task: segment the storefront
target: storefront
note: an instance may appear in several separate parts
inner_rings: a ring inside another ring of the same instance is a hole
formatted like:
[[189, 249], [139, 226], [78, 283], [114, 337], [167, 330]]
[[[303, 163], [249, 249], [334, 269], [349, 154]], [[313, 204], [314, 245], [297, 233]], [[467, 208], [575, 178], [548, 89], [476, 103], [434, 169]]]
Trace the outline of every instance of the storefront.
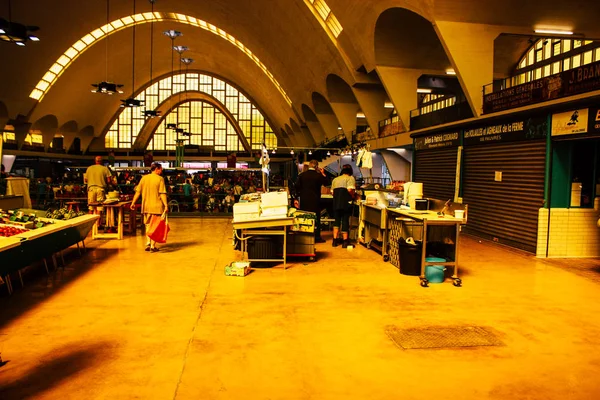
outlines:
[[460, 191], [463, 203], [468, 205], [469, 223], [466, 229], [468, 233], [531, 252], [536, 251], [539, 208], [544, 207], [544, 196], [546, 161], [547, 116], [540, 116], [515, 118], [491, 124], [466, 129], [463, 133], [463, 184]]
[[414, 141], [415, 149], [413, 181], [423, 183], [423, 197], [450, 200], [455, 200], [456, 178], [460, 170], [459, 155], [459, 150], [460, 136], [458, 131], [450, 132], [418, 137]]
[[600, 257], [600, 230], [597, 225], [599, 215], [600, 203], [597, 198], [600, 194], [600, 107], [580, 108], [556, 113], [551, 116], [551, 134], [552, 166], [549, 172], [549, 197], [550, 217], [547, 209], [540, 210], [539, 219], [539, 237], [537, 251], [538, 257]]

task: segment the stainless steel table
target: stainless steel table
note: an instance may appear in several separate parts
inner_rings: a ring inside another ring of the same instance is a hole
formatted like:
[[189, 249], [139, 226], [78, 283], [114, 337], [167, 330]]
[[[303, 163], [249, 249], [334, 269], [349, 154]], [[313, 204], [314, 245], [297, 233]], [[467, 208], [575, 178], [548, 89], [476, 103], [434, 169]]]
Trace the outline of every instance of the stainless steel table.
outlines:
[[[420, 282], [422, 287], [427, 287], [429, 282], [426, 278], [425, 273], [426, 265], [438, 265], [449, 266], [453, 268], [453, 273], [452, 277], [454, 286], [461, 286], [462, 281], [458, 276], [459, 250], [460, 232], [460, 226], [465, 223], [465, 219], [461, 218], [456, 218], [450, 215], [441, 215], [434, 211], [423, 211], [399, 209], [388, 208], [388, 213], [394, 213], [398, 215], [397, 220], [404, 221], [413, 221], [422, 226], [422, 243], [421, 266]], [[427, 234], [429, 229], [441, 226], [454, 226], [456, 231], [456, 236], [454, 242], [454, 261], [436, 262], [426, 262]]]
[[[241, 231], [241, 238], [240, 236], [242, 254], [247, 254], [247, 239], [249, 239], [249, 235], [278, 235], [283, 236], [283, 259], [246, 259], [249, 261], [283, 261], [284, 269], [286, 269], [287, 233], [287, 227], [293, 225], [293, 217], [285, 217], [283, 218], [260, 218], [255, 220], [238, 222], [233, 221], [233, 229]], [[265, 229], [267, 228], [280, 228], [278, 229]]]

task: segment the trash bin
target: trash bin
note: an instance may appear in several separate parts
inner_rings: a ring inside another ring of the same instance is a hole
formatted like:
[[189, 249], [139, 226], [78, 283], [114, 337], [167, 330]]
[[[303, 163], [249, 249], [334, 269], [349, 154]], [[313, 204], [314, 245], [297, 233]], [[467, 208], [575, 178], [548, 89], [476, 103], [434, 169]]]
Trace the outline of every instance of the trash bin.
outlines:
[[422, 242], [416, 240], [414, 244], [406, 243], [406, 241], [401, 237], [398, 242], [399, 250], [399, 256], [400, 266], [399, 270], [401, 274], [413, 276], [419, 276], [421, 273]]
[[429, 265], [426, 263], [433, 262], [444, 262], [448, 261], [444, 258], [434, 257], [426, 257], [425, 275], [427, 280], [431, 283], [442, 283], [445, 277], [444, 272], [447, 269], [442, 265]]
[[256, 236], [248, 239], [247, 246], [248, 258], [257, 260], [268, 259], [276, 259], [276, 244], [274, 240], [270, 237], [266, 236]]

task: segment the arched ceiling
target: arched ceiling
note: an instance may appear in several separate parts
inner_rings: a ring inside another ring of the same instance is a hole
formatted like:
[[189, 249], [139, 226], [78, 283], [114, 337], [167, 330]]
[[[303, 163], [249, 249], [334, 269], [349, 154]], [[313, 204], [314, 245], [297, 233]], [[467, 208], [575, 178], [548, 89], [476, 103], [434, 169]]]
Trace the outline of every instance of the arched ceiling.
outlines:
[[[290, 126], [290, 119], [298, 120], [304, 113], [301, 104], [310, 104], [323, 125], [322, 113], [334, 113], [328, 103], [336, 100], [312, 93], [328, 93], [327, 77], [334, 74], [353, 88], [369, 79], [362, 71], [372, 72], [378, 63], [411, 68], [427, 69], [433, 64], [440, 70], [448, 55], [442, 49], [435, 29], [437, 23], [452, 22], [501, 26], [501, 33], [531, 35], [535, 26], [563, 26], [589, 38], [600, 38], [600, 25], [593, 16], [600, 15], [600, 2], [589, 0], [548, 0], [542, 3], [536, 0], [325, 0], [343, 27], [337, 42], [349, 59], [343, 56], [303, 0], [209, 0], [157, 0], [154, 11], [180, 13], [204, 20], [219, 27], [239, 40], [257, 56], [283, 88], [292, 101], [292, 109], [270, 80], [251, 59], [228, 41], [202, 29], [170, 22], [155, 23], [154, 75], [163, 75], [171, 71], [170, 41], [161, 34], [164, 29], [177, 29], [185, 34], [175, 43], [189, 46], [191, 50], [185, 55], [196, 60], [192, 67], [218, 75], [240, 87], [261, 107], [277, 132], [283, 131], [301, 138]], [[59, 126], [72, 119], [98, 137], [116, 111], [120, 100], [131, 93], [131, 27], [116, 33], [109, 38], [109, 80], [125, 84], [125, 94], [113, 97], [90, 94], [91, 84], [105, 80], [105, 41], [96, 44], [78, 58], [39, 104], [28, 97], [33, 88], [60, 55], [83, 36], [106, 24], [106, 1], [56, 0], [12, 0], [12, 20], [39, 27], [40, 42], [21, 47], [0, 42], [0, 58], [11, 62], [0, 62], [0, 101], [6, 106], [9, 119], [21, 114], [28, 115], [30, 124], [49, 114], [55, 116]], [[137, 27], [136, 88], [145, 85], [149, 78], [149, 23]], [[502, 39], [496, 43], [497, 73], [505, 74], [523, 51]], [[110, 21], [133, 13], [131, 0], [110, 0]], [[137, 0], [137, 12], [150, 12], [150, 5], [147, 0]], [[4, 0], [0, 5], [0, 17], [7, 17]], [[329, 136], [332, 129], [323, 126]]]
[[375, 35], [375, 55], [377, 65], [405, 68], [437, 70], [444, 70], [451, 66], [444, 49], [430, 21], [409, 10], [401, 8], [392, 8], [383, 12], [377, 21]]

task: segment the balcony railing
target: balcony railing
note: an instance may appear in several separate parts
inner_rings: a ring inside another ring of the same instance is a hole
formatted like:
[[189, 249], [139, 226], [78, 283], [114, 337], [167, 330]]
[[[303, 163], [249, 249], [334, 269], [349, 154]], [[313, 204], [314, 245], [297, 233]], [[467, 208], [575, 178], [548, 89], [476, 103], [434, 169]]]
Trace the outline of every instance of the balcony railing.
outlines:
[[400, 119], [398, 115], [394, 115], [387, 119], [378, 122], [379, 128], [379, 136], [380, 138], [406, 132], [406, 127]]
[[511, 86], [509, 80], [499, 81], [483, 86], [483, 112], [488, 113], [500, 111], [524, 106], [596, 90], [600, 90], [600, 61], [586, 64], [579, 67], [520, 84]]
[[429, 102], [410, 112], [410, 126], [411, 130], [415, 130], [460, 120], [472, 117], [473, 115], [469, 105], [464, 96], [458, 96], [454, 97], [446, 97]]

